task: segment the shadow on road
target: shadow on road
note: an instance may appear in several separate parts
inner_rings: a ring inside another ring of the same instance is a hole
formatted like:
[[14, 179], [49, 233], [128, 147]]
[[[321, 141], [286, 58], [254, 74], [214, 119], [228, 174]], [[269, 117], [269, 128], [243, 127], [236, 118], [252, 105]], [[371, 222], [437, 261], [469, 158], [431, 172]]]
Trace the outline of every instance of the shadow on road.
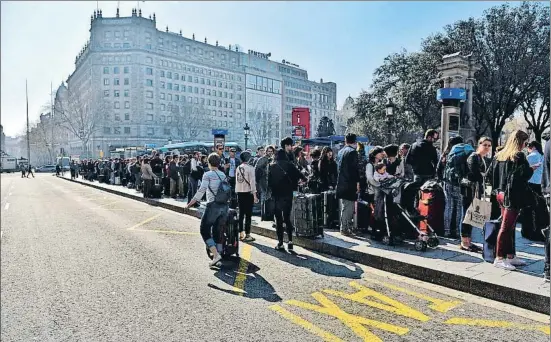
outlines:
[[[260, 268], [250, 262], [245, 275], [246, 279], [244, 282], [244, 293], [229, 289], [225, 289], [211, 283], [208, 284], [208, 287], [226, 293], [253, 299], [263, 299], [269, 302], [278, 302], [282, 301], [281, 297], [276, 292], [272, 285], [265, 280], [258, 272]], [[240, 273], [238, 271], [239, 265], [239, 261], [230, 263], [226, 261], [214, 275], [219, 279], [230, 286], [234, 286], [236, 279]]]
[[258, 249], [262, 252], [273, 257], [275, 257], [282, 261], [286, 262], [299, 267], [309, 268], [312, 272], [327, 276], [348, 278], [355, 279], [361, 279], [363, 272], [362, 268], [357, 267], [353, 270], [343, 265], [338, 265], [312, 257], [294, 253], [294, 254], [278, 251], [273, 248], [269, 247], [253, 242], [250, 244]]

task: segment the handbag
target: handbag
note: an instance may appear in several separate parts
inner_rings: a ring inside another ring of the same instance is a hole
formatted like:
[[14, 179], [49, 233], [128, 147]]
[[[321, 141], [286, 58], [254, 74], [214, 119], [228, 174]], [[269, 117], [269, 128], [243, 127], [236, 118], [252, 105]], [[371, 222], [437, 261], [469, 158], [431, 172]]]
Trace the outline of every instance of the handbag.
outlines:
[[475, 189], [473, 201], [467, 210], [465, 216], [463, 220], [463, 224], [467, 224], [476, 227], [483, 228], [486, 223], [490, 219], [492, 206], [490, 201], [486, 199], [485, 193], [482, 194], [481, 198], [478, 198], [479, 191], [477, 185]]

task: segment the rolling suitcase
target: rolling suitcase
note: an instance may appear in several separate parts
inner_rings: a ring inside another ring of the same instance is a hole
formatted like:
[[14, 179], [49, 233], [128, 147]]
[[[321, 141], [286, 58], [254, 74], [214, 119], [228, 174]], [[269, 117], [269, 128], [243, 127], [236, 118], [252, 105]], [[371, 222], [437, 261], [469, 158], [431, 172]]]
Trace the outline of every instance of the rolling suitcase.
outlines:
[[162, 196], [163, 190], [163, 186], [160, 179], [159, 178], [155, 178], [153, 181], [153, 184], [150, 193], [151, 198], [161, 198]]
[[312, 237], [323, 236], [323, 206], [322, 195], [318, 194], [298, 194], [293, 197], [293, 203], [291, 219], [295, 229], [296, 236]]
[[99, 174], [98, 177], [98, 182], [101, 183], [105, 183], [105, 176], [103, 174]]
[[329, 229], [339, 229], [339, 202], [336, 196], [335, 191], [327, 191], [322, 193], [323, 199], [323, 208], [324, 210], [323, 215], [324, 223], [323, 221], [324, 228]]
[[484, 237], [482, 254], [483, 258], [486, 262], [493, 263], [496, 256], [496, 249], [495, 251], [497, 241], [497, 237], [500, 229], [501, 223], [501, 218], [500, 218], [486, 222], [483, 228], [483, 235]]
[[[217, 249], [224, 259], [227, 259], [233, 255], [239, 258], [239, 232], [237, 211], [233, 209], [228, 209], [228, 213], [219, 218], [217, 222], [219, 235], [214, 239], [217, 245]], [[207, 254], [211, 260], [213, 257], [209, 249], [206, 247]]]
[[373, 227], [374, 225], [373, 209], [372, 204], [364, 200], [358, 199], [355, 204], [354, 223], [354, 227], [357, 232], [367, 232], [369, 227]]
[[420, 189], [419, 194], [418, 213], [427, 219], [423, 220], [419, 223], [419, 229], [425, 233], [431, 232], [430, 231], [427, 226], [427, 222], [438, 236], [444, 236], [444, 220], [445, 198], [444, 192], [441, 186], [435, 181], [427, 181]]

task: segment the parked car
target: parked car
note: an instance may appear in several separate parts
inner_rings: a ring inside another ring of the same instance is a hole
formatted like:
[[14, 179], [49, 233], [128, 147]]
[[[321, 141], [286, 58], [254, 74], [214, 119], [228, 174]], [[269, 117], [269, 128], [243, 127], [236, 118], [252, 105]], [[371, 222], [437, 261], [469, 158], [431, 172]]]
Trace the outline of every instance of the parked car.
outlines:
[[35, 172], [40, 173], [45, 173], [52, 172], [50, 173], [56, 172], [56, 166], [54, 165], [43, 165], [45, 166], [41, 166], [37, 168], [36, 168]]

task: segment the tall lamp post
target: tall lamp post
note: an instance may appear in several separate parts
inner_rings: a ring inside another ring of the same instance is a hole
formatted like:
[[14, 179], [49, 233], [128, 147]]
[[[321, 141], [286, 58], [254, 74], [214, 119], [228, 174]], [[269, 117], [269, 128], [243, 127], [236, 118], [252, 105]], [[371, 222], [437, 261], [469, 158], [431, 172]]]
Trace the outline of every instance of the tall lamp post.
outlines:
[[386, 110], [387, 130], [387, 140], [390, 145], [392, 139], [391, 134], [391, 120], [393, 119], [395, 106], [393, 103], [391, 98], [389, 98], [386, 106]]
[[245, 123], [245, 126], [243, 128], [244, 132], [245, 150], [247, 150], [248, 146], [248, 142], [250, 131], [250, 126], [249, 128], [248, 123]]

